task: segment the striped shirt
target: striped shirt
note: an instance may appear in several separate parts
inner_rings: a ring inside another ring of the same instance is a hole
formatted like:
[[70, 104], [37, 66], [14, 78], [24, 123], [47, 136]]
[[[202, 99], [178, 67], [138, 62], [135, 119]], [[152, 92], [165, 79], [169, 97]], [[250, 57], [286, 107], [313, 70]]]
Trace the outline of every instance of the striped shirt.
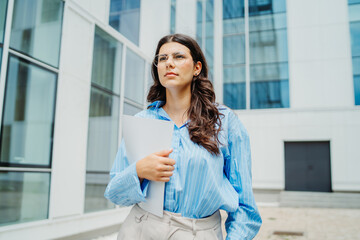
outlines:
[[[195, 218], [202, 218], [211, 215], [220, 208], [228, 212], [228, 217], [225, 224], [227, 232], [227, 240], [251, 239], [255, 237], [260, 228], [262, 221], [255, 202], [252, 190], [251, 163], [250, 147], [248, 133], [236, 115], [228, 108], [224, 106], [218, 106], [219, 111], [223, 114], [222, 120], [222, 129], [219, 134], [220, 146], [220, 155], [213, 155], [201, 146], [191, 141], [187, 127], [187, 121], [183, 126], [179, 127], [174, 124], [174, 130], [172, 140], [173, 152], [168, 156], [176, 161], [175, 168], [169, 182], [165, 183], [164, 210], [176, 213], [181, 213], [182, 217]], [[110, 174], [111, 179], [105, 191], [105, 197], [117, 205], [128, 206], [145, 200], [148, 182], [145, 178], [141, 185], [137, 175], [135, 162], [129, 166], [124, 143], [122, 142]], [[157, 101], [149, 105], [148, 109], [137, 114], [138, 117], [172, 121], [162, 107], [165, 102]], [[162, 149], [154, 149], [155, 152]]]

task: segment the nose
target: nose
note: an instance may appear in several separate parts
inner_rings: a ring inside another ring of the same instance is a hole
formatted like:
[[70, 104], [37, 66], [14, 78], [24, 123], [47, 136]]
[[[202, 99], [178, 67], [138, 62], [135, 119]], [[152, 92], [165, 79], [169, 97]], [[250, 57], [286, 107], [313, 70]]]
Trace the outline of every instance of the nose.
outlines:
[[166, 61], [166, 67], [174, 67], [175, 66], [174, 61], [172, 57], [173, 56], [169, 56], [169, 57]]

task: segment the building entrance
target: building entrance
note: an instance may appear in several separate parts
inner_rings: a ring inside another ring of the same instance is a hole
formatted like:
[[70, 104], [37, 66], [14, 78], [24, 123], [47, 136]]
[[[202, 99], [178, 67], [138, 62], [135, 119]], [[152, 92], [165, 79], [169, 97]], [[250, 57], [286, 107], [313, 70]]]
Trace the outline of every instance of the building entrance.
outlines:
[[285, 190], [292, 191], [308, 191], [327, 192], [331, 192], [331, 178], [330, 155], [330, 141], [324, 141], [322, 142], [285, 142]]

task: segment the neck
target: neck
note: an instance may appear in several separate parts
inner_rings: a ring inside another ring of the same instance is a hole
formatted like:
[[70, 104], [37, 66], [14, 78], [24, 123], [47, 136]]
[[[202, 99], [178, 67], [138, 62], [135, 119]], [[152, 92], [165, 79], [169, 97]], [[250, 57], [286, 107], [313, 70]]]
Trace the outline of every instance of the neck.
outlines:
[[183, 91], [172, 91], [168, 89], [166, 89], [166, 102], [164, 106], [164, 109], [169, 113], [175, 115], [181, 115], [183, 114], [189, 109], [191, 100], [191, 96], [190, 89], [187, 89]]

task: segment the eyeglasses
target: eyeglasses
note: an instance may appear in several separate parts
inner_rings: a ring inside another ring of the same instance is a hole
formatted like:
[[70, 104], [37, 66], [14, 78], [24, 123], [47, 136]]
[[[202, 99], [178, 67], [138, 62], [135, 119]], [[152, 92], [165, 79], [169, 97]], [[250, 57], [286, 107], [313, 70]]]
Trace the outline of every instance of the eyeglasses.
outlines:
[[187, 60], [188, 58], [186, 54], [182, 52], [176, 52], [174, 53], [173, 53], [169, 56], [168, 54], [162, 54], [156, 55], [153, 62], [156, 67], [163, 66], [165, 66], [171, 55], [173, 63], [177, 66], [180, 66], [184, 64]]

